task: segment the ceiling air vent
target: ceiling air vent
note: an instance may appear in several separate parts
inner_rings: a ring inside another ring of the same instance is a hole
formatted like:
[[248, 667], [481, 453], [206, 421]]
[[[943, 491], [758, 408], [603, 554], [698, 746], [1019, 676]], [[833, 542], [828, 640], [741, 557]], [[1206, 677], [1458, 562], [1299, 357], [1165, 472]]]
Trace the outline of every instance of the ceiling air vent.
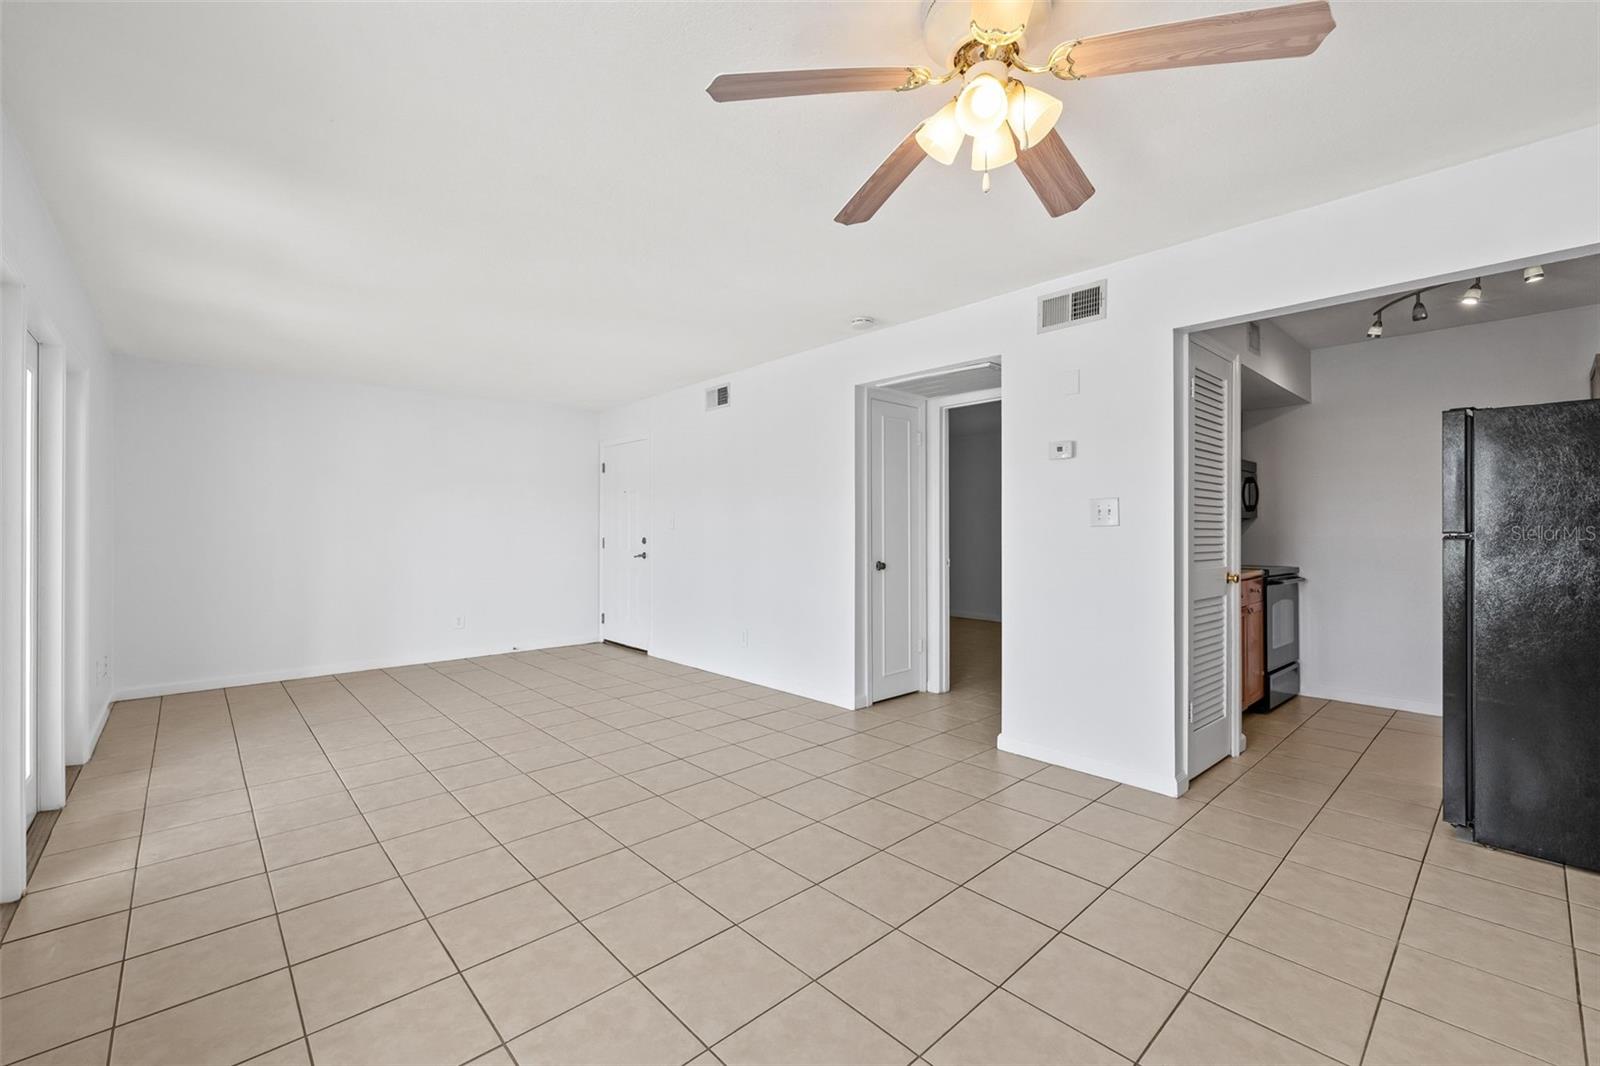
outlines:
[[730, 403], [730, 385], [724, 384], [706, 389], [706, 407], [707, 411], [727, 407]]
[[1041, 298], [1038, 307], [1038, 331], [1042, 333], [1084, 322], [1102, 319], [1106, 316], [1106, 298], [1107, 282], [1101, 281], [1092, 285]]

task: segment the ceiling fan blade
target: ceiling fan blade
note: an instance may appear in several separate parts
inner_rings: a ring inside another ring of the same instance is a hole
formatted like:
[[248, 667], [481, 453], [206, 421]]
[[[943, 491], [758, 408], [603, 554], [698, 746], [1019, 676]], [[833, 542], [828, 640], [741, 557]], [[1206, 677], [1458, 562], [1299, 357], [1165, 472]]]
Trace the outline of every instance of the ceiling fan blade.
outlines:
[[846, 226], [868, 221], [926, 157], [926, 153], [916, 141], [914, 130], [880, 165], [836, 216], [834, 220]]
[[1052, 131], [1032, 147], [1017, 154], [1017, 164], [1051, 217], [1057, 217], [1077, 209], [1094, 194], [1095, 189], [1056, 131]]
[[1069, 53], [1071, 75], [1088, 78], [1125, 73], [1215, 64], [1303, 56], [1314, 52], [1336, 25], [1326, 0], [1232, 13], [1087, 38], [1078, 42]]
[[894, 90], [915, 87], [926, 82], [927, 72], [918, 67], [884, 67], [801, 70], [718, 75], [705, 91], [717, 102], [724, 102], [821, 94]]

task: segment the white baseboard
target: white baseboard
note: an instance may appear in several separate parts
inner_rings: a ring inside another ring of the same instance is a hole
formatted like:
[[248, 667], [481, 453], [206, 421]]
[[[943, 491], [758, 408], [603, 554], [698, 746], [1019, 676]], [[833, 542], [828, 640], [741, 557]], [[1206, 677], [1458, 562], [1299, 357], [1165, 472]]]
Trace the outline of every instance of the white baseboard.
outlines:
[[432, 656], [408, 657], [405, 662], [389, 658], [378, 660], [350, 660], [333, 663], [296, 666], [264, 671], [197, 678], [140, 685], [119, 690], [113, 697], [113, 702], [208, 690], [402, 667], [424, 663], [516, 653], [598, 642], [599, 638], [596, 633], [585, 633], [545, 643], [518, 645], [515, 652], [504, 646], [475, 650], [449, 650]]
[[1178, 797], [1187, 786], [1187, 782], [1172, 776], [1146, 773], [1089, 759], [1056, 749], [1010, 737], [1002, 731], [995, 744], [999, 750], [1119, 782], [1171, 797]]
[[1318, 685], [1314, 692], [1305, 693], [1307, 698], [1331, 700], [1341, 702], [1365, 705], [1387, 710], [1402, 711], [1434, 716], [1442, 716], [1442, 707], [1440, 703], [1429, 700], [1421, 700], [1336, 686]]
[[113, 701], [108, 701], [99, 710], [97, 719], [83, 739], [80, 747], [76, 750], [66, 753], [68, 765], [81, 765], [88, 762], [94, 752], [109, 716]]

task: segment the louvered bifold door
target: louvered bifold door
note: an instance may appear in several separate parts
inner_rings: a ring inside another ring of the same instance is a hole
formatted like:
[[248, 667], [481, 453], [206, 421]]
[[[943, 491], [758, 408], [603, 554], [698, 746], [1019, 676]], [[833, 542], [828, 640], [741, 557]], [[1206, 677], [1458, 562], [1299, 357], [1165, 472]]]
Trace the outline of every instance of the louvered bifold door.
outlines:
[[1237, 681], [1230, 640], [1230, 613], [1234, 608], [1227, 577], [1230, 560], [1230, 500], [1233, 481], [1231, 367], [1227, 361], [1192, 344], [1187, 425], [1189, 438], [1187, 482], [1189, 527], [1188, 682], [1189, 749], [1187, 763], [1190, 778], [1232, 752], [1228, 733], [1230, 689]]

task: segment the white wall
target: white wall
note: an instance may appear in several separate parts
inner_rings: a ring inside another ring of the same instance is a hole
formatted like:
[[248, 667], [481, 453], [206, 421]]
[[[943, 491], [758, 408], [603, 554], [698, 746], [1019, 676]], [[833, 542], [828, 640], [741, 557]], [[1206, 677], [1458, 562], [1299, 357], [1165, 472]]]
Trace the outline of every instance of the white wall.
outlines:
[[948, 413], [948, 508], [949, 608], [952, 616], [1001, 622], [1001, 445], [997, 403], [951, 408]]
[[1303, 690], [1312, 695], [1435, 714], [1441, 711], [1440, 413], [1450, 408], [1507, 406], [1588, 398], [1587, 373], [1600, 346], [1600, 306], [1563, 311], [1318, 350], [1311, 357], [1316, 399], [1310, 405], [1247, 413], [1243, 426], [1243, 454], [1257, 461], [1263, 490], [1260, 516], [1244, 530], [1245, 559], [1299, 565], [1308, 581], [1301, 588], [1303, 628], [1301, 655]]
[[[71, 765], [86, 761], [98, 737], [111, 699], [116, 664], [113, 654], [113, 484], [114, 448], [112, 439], [113, 363], [93, 310], [36, 185], [26, 154], [7, 125], [0, 121], [0, 175], [0, 247], [7, 289], [15, 289], [26, 323], [7, 322], [7, 331], [21, 324], [35, 330], [43, 341], [59, 346], [83, 396], [82, 439], [67, 442], [67, 464], [77, 470], [83, 486], [82, 507], [81, 583], [71, 609], [83, 628], [81, 670], [68, 680], [64, 729], [67, 760]], [[17, 426], [14, 411], [6, 410], [0, 421]], [[21, 498], [4, 500], [8, 517]]]
[[1248, 323], [1240, 323], [1204, 332], [1204, 336], [1214, 347], [1218, 345], [1240, 362], [1242, 368], [1255, 372], [1287, 394], [1281, 402], [1312, 401], [1312, 380], [1310, 351], [1273, 322], [1259, 322], [1259, 352], [1250, 351], [1248, 339]]
[[589, 641], [596, 638], [598, 459], [595, 415], [518, 403], [120, 358], [116, 411], [119, 695], [161, 692]]
[[[845, 706], [855, 702], [855, 388], [861, 384], [1001, 354], [1005, 361], [1002, 508], [1005, 578], [1003, 748], [1167, 792], [1180, 789], [1174, 609], [1177, 596], [1174, 329], [1225, 323], [1344, 295], [1362, 295], [1466, 269], [1600, 243], [1600, 130], [1591, 128], [894, 327], [732, 374], [733, 408], [708, 414], [700, 385], [677, 390], [609, 413], [604, 436], [652, 438], [656, 520], [654, 653]], [[1110, 279], [1108, 319], [1042, 335], [1035, 333], [1035, 298], [1102, 278]], [[1090, 529], [1088, 499], [1119, 495], [1122, 526]], [[1045, 444], [1060, 437], [1079, 441], [1078, 459], [1049, 461]], [[1046, 225], [1070, 240], [1071, 215]]]

